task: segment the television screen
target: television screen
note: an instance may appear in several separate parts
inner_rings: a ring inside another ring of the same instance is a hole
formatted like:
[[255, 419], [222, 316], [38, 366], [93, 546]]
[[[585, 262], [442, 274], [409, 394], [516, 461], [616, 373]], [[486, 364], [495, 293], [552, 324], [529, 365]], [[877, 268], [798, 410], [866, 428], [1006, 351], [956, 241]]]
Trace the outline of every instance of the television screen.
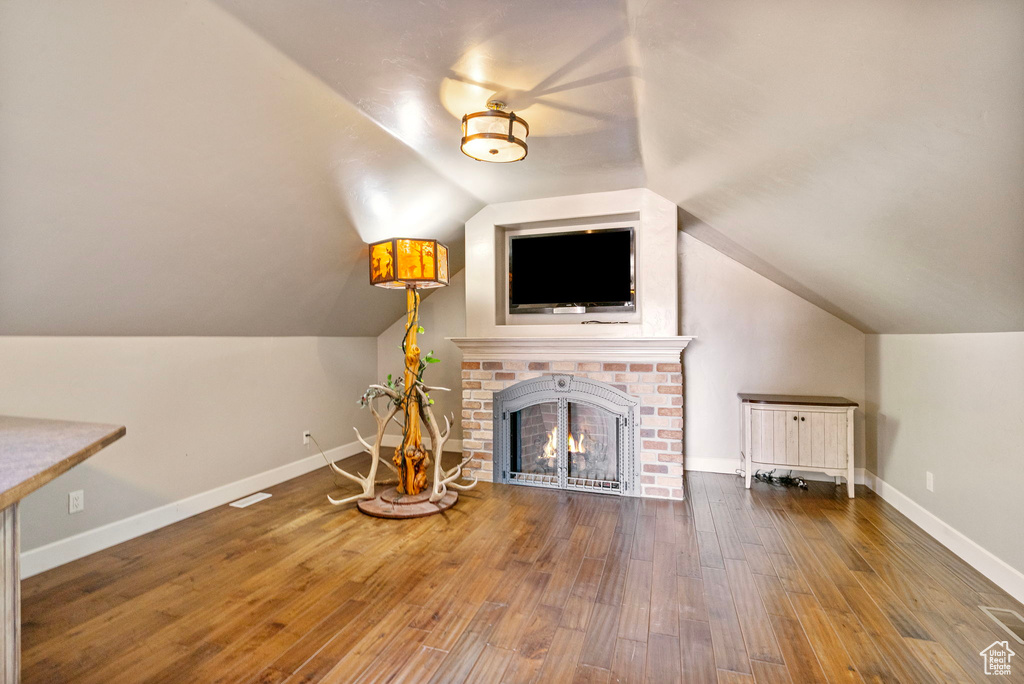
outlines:
[[606, 308], [617, 311], [628, 311], [634, 309], [633, 265], [633, 228], [616, 228], [610, 229], [551, 234], [514, 236], [510, 239], [509, 256], [509, 290], [510, 312], [528, 313], [563, 307], [585, 307], [592, 311]]

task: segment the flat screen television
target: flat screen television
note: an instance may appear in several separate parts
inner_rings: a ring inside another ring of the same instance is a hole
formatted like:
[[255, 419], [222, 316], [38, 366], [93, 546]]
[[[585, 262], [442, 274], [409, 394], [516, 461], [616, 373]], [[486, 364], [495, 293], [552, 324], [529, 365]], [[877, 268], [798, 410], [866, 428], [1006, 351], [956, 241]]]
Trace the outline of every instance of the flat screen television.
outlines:
[[634, 229], [629, 227], [568, 232], [511, 236], [509, 240], [509, 313], [555, 313], [630, 312], [635, 310], [635, 294]]

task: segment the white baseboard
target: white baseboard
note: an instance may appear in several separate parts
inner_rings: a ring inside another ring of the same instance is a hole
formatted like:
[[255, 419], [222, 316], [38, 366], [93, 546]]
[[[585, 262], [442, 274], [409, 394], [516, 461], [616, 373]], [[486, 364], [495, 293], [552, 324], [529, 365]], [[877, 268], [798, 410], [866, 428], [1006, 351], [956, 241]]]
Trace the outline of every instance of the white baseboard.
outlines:
[[[401, 435], [385, 434], [381, 443], [385, 447], [393, 448], [399, 446], [401, 442]], [[452, 452], [462, 453], [463, 449], [462, 440], [458, 439], [449, 439], [445, 444], [445, 451]], [[429, 444], [429, 436], [425, 435], [426, 442]]]
[[892, 486], [872, 474], [873, 482], [869, 486], [883, 499], [889, 503], [909, 519], [963, 560], [1020, 602], [1024, 603], [1024, 574], [993, 554]]
[[[22, 553], [20, 557], [22, 579], [26, 578], [118, 544], [280, 483], [326, 466], [324, 459], [320, 452], [293, 462], [135, 515]], [[325, 454], [334, 462], [365, 451], [357, 441], [328, 450]]]

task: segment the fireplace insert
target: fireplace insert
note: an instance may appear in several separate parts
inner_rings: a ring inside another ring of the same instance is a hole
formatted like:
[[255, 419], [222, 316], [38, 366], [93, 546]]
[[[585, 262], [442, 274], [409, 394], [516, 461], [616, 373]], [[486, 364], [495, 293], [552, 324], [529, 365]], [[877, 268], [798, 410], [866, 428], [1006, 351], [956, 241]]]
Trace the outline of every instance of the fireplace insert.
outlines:
[[573, 375], [549, 375], [516, 384], [494, 394], [494, 423], [495, 471], [499, 482], [565, 489], [632, 495], [638, 493], [636, 474], [638, 400], [604, 383]]

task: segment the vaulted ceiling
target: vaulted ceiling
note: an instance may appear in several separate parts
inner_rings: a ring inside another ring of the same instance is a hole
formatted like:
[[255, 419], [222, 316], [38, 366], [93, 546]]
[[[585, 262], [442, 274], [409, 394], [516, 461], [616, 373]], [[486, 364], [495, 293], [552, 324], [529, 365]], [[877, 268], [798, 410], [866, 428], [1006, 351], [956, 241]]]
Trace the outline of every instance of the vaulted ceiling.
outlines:
[[[705, 238], [868, 332], [939, 332], [1024, 330], [1024, 6], [1018, 0], [713, 2], [666, 0], [526, 0], [512, 3], [301, 0], [163, 0], [132, 3], [100, 1], [15, 0], [0, 4], [0, 334], [163, 335], [375, 335], [401, 314], [403, 299], [367, 285], [364, 243], [395, 234], [436, 236], [452, 244], [458, 266], [463, 222], [488, 202], [645, 186], [675, 202]], [[531, 123], [530, 154], [522, 164], [496, 165], [473, 162], [458, 151], [459, 119], [497, 94]]]

